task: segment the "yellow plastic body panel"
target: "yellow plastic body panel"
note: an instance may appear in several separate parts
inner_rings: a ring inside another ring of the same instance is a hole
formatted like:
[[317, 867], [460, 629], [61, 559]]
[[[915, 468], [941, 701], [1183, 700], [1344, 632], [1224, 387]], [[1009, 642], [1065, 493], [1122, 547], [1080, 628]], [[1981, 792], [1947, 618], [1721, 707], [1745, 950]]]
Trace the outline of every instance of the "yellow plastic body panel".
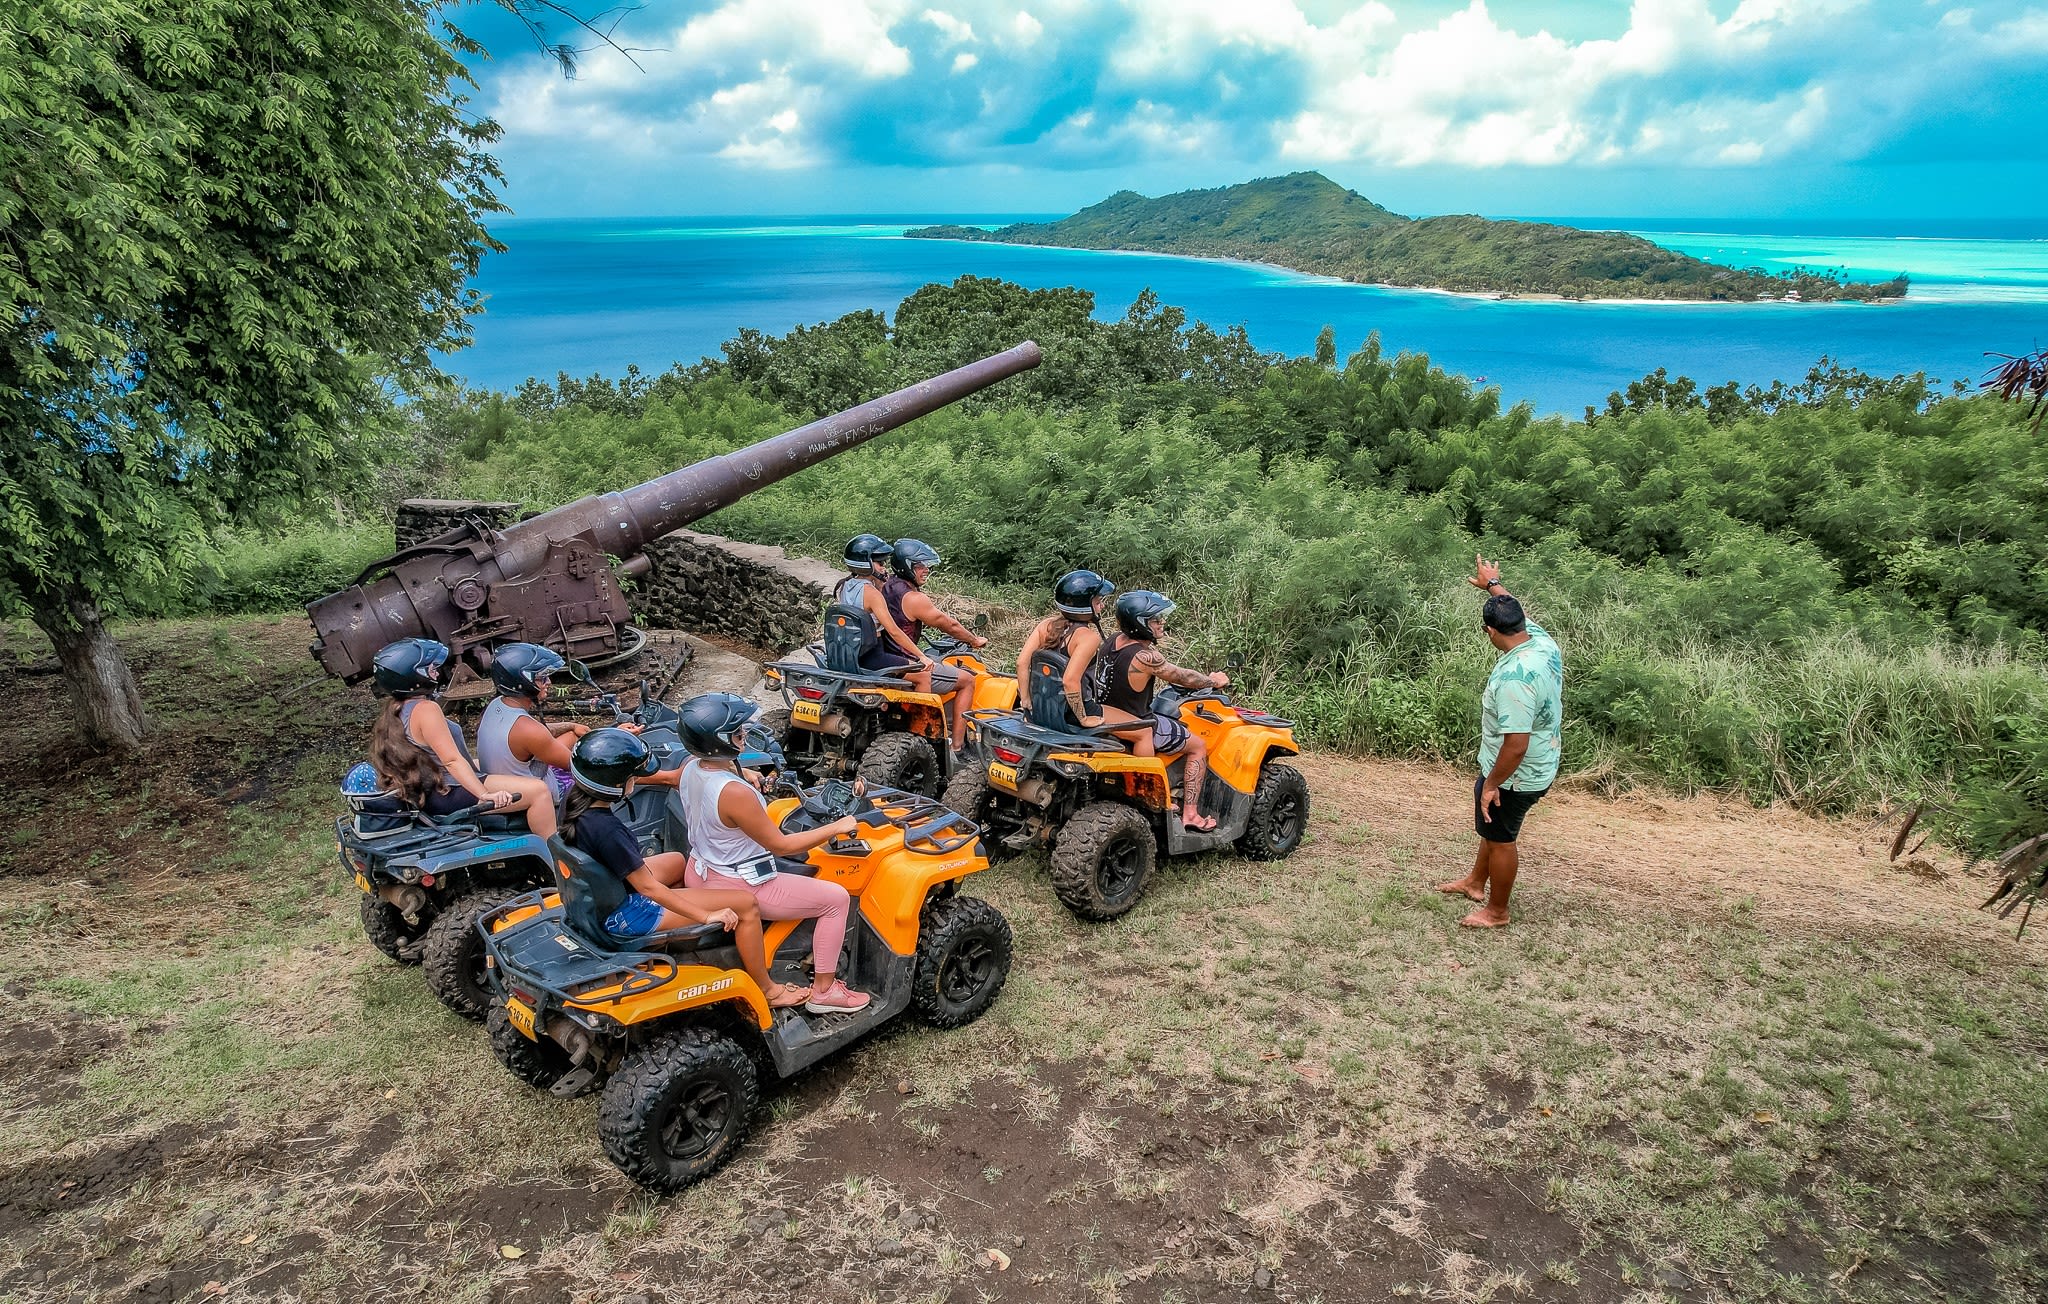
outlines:
[[533, 917], [548, 909], [558, 908], [560, 904], [559, 894], [551, 892], [544, 897], [541, 905], [524, 907], [494, 920], [491, 931], [496, 933]]
[[[1262, 766], [1269, 753], [1295, 755], [1300, 751], [1290, 730], [1245, 722], [1233, 709], [1213, 701], [1197, 701], [1181, 706], [1180, 719], [1190, 732], [1200, 736], [1208, 747], [1210, 771], [1233, 789], [1250, 795], [1256, 788]], [[1166, 760], [1127, 753], [1053, 752], [1046, 759], [1082, 764], [1099, 775], [1123, 775], [1125, 794], [1158, 810], [1169, 805]], [[1196, 712], [1205, 711], [1219, 718], [1207, 719]]]
[[[1183, 724], [1192, 732], [1201, 736], [1209, 749], [1209, 769], [1233, 789], [1250, 795], [1256, 788], [1263, 763], [1272, 751], [1291, 756], [1300, 752], [1290, 730], [1244, 722], [1233, 709], [1211, 701], [1185, 703], [1178, 713]], [[1197, 714], [1201, 709], [1221, 718], [1211, 721]]]
[[[948, 701], [940, 695], [915, 691], [909, 688], [865, 687], [847, 690], [847, 698], [856, 703], [887, 704], [903, 711], [913, 733], [943, 742], [950, 738]], [[975, 676], [973, 700], [968, 704], [972, 710], [987, 707], [1010, 709], [1016, 705], [1017, 691], [1014, 677], [992, 674], [980, 659], [970, 654], [959, 653], [943, 658], [943, 663], [973, 672]]]
[[1125, 796], [1151, 809], [1166, 810], [1170, 803], [1166, 763], [1156, 756], [1146, 757], [1120, 752], [1053, 752], [1046, 759], [1073, 762], [1086, 766], [1096, 774], [1120, 776]]
[[733, 1001], [745, 1007], [757, 1025], [764, 1030], [772, 1027], [772, 1013], [762, 992], [745, 972], [704, 965], [678, 965], [674, 977], [657, 988], [609, 1004], [602, 999], [616, 987], [590, 992], [566, 1003], [568, 1007], [588, 1013], [605, 1015], [629, 1026], [673, 1015], [682, 1011]]

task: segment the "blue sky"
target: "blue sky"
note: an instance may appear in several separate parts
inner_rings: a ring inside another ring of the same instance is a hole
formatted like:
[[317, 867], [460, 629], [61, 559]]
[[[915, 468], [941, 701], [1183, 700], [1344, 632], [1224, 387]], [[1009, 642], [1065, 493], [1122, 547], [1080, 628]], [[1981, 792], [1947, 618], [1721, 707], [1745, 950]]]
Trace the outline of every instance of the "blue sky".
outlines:
[[487, 4], [454, 8], [449, 15], [492, 51], [477, 67], [477, 105], [500, 122], [507, 199], [521, 216], [1066, 212], [1128, 187], [1151, 195], [1312, 168], [1400, 212], [1654, 217], [1969, 218], [2048, 216], [2048, 138], [2038, 106], [2048, 74], [2048, 3], [1902, 0], [1058, 0], [650, 0], [616, 29], [638, 65], [599, 49], [567, 80], [506, 15]]

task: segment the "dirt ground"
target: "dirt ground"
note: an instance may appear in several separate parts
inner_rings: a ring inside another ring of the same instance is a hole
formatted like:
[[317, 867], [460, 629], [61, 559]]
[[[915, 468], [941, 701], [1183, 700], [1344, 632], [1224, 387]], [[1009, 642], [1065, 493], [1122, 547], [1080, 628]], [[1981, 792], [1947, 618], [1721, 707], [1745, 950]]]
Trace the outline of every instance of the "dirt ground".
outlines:
[[481, 1036], [365, 943], [332, 849], [333, 783], [368, 726], [368, 698], [313, 679], [298, 621], [124, 629], [152, 702], [170, 702], [164, 740], [137, 763], [85, 762], [66, 748], [58, 681], [19, 632], [0, 642], [0, 684], [24, 725], [0, 766], [0, 877], [9, 887], [0, 930], [0, 1300], [447, 1300], [582, 1304], [712, 1300], [933, 1301], [2039, 1299], [2048, 1288], [2040, 1203], [2048, 1186], [2048, 946], [1977, 911], [1982, 880], [1951, 857], [1901, 871], [1885, 858], [1890, 828], [1695, 798], [1596, 795], [1565, 784], [1529, 817], [1515, 926], [1491, 935], [1458, 930], [1459, 904], [1430, 890], [1470, 862], [1469, 781], [1445, 766], [1311, 755], [1312, 834], [1299, 855], [1275, 866], [1211, 857], [1170, 868], [1126, 920], [1083, 926], [1056, 906], [1037, 862], [1000, 866], [971, 883], [1016, 929], [1016, 970], [992, 1013], [964, 1031], [899, 1028], [771, 1091], [741, 1157], [717, 1178], [673, 1199], [641, 1193], [603, 1161], [591, 1101], [533, 1094], [504, 1073]]

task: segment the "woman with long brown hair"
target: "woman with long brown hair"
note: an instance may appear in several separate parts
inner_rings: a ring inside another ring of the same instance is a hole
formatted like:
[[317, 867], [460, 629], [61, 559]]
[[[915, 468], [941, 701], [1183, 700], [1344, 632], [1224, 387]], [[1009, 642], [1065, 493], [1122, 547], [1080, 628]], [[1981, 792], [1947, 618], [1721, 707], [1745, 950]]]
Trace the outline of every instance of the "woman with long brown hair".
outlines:
[[525, 811], [531, 831], [542, 837], [552, 836], [557, 827], [552, 793], [545, 781], [528, 776], [479, 774], [459, 727], [445, 715], [436, 698], [445, 684], [448, 648], [435, 640], [411, 638], [385, 646], [374, 659], [374, 682], [391, 700], [381, 709], [370, 739], [370, 761], [382, 783], [427, 815], [442, 816], [480, 805], [492, 811]]

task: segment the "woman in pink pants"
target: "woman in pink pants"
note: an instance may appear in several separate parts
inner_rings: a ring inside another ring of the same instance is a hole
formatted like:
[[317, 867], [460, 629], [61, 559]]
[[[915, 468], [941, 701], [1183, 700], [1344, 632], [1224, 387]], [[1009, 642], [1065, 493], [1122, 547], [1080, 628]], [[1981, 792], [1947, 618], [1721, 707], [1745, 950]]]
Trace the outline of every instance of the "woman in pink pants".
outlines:
[[864, 1009], [872, 997], [847, 987], [836, 971], [850, 911], [850, 894], [839, 884], [776, 871], [775, 856], [797, 857], [835, 838], [853, 834], [859, 826], [851, 816], [803, 833], [784, 833], [769, 816], [764, 799], [739, 772], [740, 733], [759, 708], [734, 694], [708, 693], [690, 699], [679, 709], [679, 734], [694, 758], [681, 772], [679, 791], [689, 833], [696, 886], [751, 891], [764, 920], [815, 918], [813, 957], [816, 980], [804, 1007], [823, 1015]]

